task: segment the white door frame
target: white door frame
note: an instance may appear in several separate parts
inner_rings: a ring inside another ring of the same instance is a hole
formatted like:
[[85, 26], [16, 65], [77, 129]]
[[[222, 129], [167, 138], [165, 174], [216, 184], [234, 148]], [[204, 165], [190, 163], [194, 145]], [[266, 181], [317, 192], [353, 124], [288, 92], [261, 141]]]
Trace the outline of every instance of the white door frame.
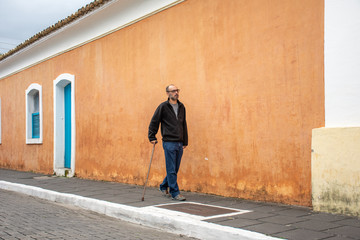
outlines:
[[[75, 174], [75, 138], [76, 134], [75, 121], [75, 76], [67, 73], [63, 73], [54, 80], [54, 171], [56, 175], [61, 176], [73, 177]], [[64, 88], [67, 84], [71, 83], [71, 148], [71, 169], [64, 168], [65, 150], [65, 123], [64, 116], [65, 118], [64, 109]]]

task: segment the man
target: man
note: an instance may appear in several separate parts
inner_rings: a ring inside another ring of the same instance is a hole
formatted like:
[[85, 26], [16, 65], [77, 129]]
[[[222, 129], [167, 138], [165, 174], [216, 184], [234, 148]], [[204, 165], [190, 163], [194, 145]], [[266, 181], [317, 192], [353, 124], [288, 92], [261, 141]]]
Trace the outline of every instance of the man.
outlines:
[[185, 107], [178, 99], [180, 90], [172, 84], [166, 87], [166, 91], [168, 98], [168, 100], [160, 104], [156, 110], [151, 120], [149, 127], [148, 138], [152, 144], [156, 144], [157, 140], [156, 135], [158, 131], [160, 122], [161, 124], [161, 132], [166, 163], [166, 172], [167, 174], [160, 186], [160, 190], [164, 196], [169, 196], [170, 193], [173, 200], [184, 201], [187, 199], [181, 195], [179, 189], [177, 182], [177, 174], [179, 170], [181, 160], [183, 153], [183, 149], [185, 149], [188, 144], [188, 140]]

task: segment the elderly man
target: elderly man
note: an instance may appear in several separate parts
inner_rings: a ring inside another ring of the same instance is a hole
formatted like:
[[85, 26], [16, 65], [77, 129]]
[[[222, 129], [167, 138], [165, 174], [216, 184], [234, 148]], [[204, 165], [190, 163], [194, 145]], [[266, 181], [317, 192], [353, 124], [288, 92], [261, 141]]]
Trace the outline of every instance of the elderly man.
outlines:
[[174, 85], [172, 84], [166, 87], [166, 93], [168, 97], [168, 100], [160, 104], [157, 108], [152, 118], [149, 126], [148, 137], [152, 144], [156, 144], [157, 140], [156, 135], [158, 131], [160, 122], [161, 124], [161, 132], [166, 164], [166, 172], [167, 174], [160, 186], [160, 190], [164, 196], [171, 196], [173, 200], [184, 201], [187, 199], [180, 194], [179, 188], [177, 182], [177, 174], [179, 170], [181, 159], [183, 154], [183, 150], [188, 144], [188, 139], [186, 119], [186, 113], [184, 105], [178, 100], [180, 90]]

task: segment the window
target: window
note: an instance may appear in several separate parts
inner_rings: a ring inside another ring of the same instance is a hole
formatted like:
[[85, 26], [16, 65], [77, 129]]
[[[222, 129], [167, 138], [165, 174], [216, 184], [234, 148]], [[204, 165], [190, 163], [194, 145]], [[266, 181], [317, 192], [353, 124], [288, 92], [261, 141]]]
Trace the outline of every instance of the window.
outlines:
[[26, 144], [42, 144], [42, 89], [41, 85], [35, 83], [30, 85], [26, 91]]

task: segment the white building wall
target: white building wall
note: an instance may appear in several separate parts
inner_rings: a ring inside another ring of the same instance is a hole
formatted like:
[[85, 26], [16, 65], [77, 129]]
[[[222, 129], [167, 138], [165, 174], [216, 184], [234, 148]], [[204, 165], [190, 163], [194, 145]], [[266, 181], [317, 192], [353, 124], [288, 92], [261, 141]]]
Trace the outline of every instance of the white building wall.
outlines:
[[360, 126], [360, 0], [325, 0], [325, 67], [325, 127], [353, 127]]
[[360, 217], [360, 211], [359, 203], [360, 195], [360, 81], [360, 0], [325, 0], [325, 66], [325, 128], [313, 129], [312, 134], [311, 172], [312, 184], [312, 204], [315, 211], [345, 214]]

